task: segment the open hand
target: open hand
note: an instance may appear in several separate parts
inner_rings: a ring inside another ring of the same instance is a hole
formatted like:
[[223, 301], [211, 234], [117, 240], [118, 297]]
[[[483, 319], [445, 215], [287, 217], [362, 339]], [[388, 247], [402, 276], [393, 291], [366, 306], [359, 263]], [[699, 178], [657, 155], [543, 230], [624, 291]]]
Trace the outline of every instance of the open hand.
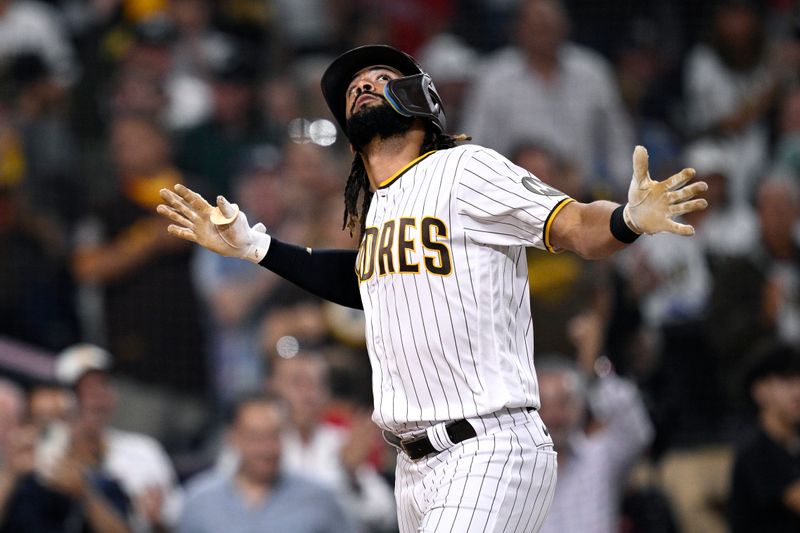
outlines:
[[216, 207], [211, 206], [202, 196], [178, 183], [173, 190], [165, 189], [160, 190], [161, 198], [167, 203], [158, 205], [157, 212], [174, 223], [167, 227], [168, 232], [183, 239], [199, 244], [215, 252], [225, 256], [242, 258], [258, 264], [266, 254], [271, 240], [264, 226], [260, 223], [250, 228], [245, 214], [234, 204], [230, 204], [223, 196], [218, 196]]
[[687, 168], [661, 182], [654, 181], [650, 177], [648, 167], [648, 155], [645, 147], [637, 146], [633, 154], [633, 176], [628, 195], [628, 202], [623, 212], [625, 222], [634, 232], [651, 234], [662, 232], [669, 232], [681, 235], [694, 235], [694, 228], [690, 225], [674, 222], [674, 217], [707, 208], [706, 199], [691, 199], [708, 188], [705, 182], [696, 182], [684, 187], [695, 175], [695, 169]]

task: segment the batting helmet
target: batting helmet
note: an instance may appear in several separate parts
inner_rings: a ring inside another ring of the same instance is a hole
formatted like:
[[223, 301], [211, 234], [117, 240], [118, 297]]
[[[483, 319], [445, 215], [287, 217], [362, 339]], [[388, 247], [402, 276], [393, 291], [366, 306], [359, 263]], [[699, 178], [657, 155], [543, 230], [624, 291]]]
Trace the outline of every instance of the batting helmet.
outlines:
[[341, 128], [346, 131], [346, 91], [354, 76], [362, 69], [376, 65], [388, 66], [400, 72], [403, 77], [388, 81], [384, 89], [384, 96], [392, 107], [402, 115], [410, 117], [419, 117], [430, 121], [440, 132], [444, 132], [446, 127], [446, 117], [441, 100], [431, 78], [411, 56], [393, 47], [386, 45], [367, 45], [352, 49], [335, 59], [326, 70], [321, 79], [322, 91], [328, 106]]

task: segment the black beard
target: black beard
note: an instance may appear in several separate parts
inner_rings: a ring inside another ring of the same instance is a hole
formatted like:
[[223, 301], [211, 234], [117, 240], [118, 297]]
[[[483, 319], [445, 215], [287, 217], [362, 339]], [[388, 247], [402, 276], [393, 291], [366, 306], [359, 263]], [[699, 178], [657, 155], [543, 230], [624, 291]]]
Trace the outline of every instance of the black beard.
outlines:
[[385, 102], [379, 105], [367, 106], [354, 114], [346, 121], [346, 135], [356, 151], [360, 151], [376, 138], [385, 139], [402, 135], [409, 131], [414, 121], [414, 117], [406, 117], [396, 112], [389, 104]]

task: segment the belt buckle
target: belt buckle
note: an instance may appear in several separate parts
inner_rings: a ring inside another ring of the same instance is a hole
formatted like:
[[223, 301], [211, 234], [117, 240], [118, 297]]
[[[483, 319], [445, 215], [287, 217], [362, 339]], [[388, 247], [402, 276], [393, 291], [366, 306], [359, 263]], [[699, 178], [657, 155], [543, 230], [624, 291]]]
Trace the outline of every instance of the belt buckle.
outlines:
[[399, 442], [399, 445], [402, 451], [406, 453], [408, 455], [410, 455], [410, 453], [406, 443], [407, 442], [401, 439]]
[[407, 439], [400, 439], [399, 443], [400, 447], [405, 453], [411, 457], [415, 456], [415, 451], [412, 447], [427, 439], [427, 437], [424, 433], [416, 437], [411, 438]]

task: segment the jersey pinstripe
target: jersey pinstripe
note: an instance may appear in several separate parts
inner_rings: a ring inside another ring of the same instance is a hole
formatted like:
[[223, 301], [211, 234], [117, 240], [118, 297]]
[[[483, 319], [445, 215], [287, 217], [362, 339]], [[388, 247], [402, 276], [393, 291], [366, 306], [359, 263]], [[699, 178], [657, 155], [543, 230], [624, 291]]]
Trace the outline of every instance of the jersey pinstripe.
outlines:
[[552, 249], [548, 234], [553, 217], [570, 199], [492, 150], [474, 145], [468, 145], [425, 154], [385, 181], [374, 194], [366, 220], [367, 229], [361, 243], [356, 267], [367, 323], [366, 337], [373, 370], [376, 424], [399, 435], [439, 422], [486, 415], [507, 407], [539, 406], [538, 390], [533, 362], [533, 324], [530, 311], [526, 246]]

